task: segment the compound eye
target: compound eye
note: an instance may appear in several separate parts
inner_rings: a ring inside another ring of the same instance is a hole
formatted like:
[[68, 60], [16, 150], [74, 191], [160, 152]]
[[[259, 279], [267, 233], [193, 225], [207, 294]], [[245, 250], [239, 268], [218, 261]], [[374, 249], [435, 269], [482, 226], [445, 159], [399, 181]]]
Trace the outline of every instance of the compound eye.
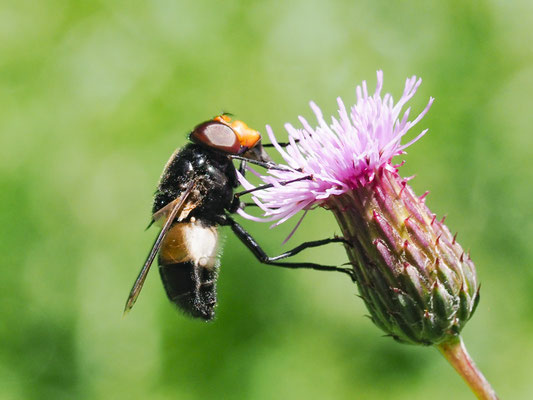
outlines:
[[196, 143], [231, 154], [237, 154], [241, 151], [241, 146], [237, 136], [231, 127], [218, 121], [207, 121], [195, 127], [190, 136], [191, 140]]

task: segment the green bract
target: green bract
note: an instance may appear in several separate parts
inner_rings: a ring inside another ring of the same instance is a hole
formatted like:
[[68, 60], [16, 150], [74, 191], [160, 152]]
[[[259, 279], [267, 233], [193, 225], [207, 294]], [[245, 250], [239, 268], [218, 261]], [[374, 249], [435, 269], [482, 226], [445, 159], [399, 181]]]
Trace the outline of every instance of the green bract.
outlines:
[[353, 266], [360, 294], [369, 310], [373, 322], [388, 334], [400, 342], [429, 345], [437, 344], [457, 335], [472, 315], [479, 300], [479, 289], [474, 265], [469, 255], [465, 253], [443, 222], [437, 220], [424, 203], [424, 199], [415, 196], [411, 188], [396, 173], [381, 169], [370, 184], [339, 196], [328, 198], [328, 205], [334, 213], [350, 246], [346, 246], [348, 255]]

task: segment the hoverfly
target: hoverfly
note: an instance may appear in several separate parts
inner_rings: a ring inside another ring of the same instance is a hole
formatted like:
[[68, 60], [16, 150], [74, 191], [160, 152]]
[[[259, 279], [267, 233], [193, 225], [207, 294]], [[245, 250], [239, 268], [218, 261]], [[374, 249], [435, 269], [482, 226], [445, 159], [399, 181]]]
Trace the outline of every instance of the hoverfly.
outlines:
[[[233, 159], [241, 161], [240, 171], [244, 173], [244, 164], [248, 162], [267, 168], [284, 169], [269, 158], [264, 149], [259, 132], [250, 128], [242, 121], [232, 120], [228, 114], [223, 114], [196, 126], [189, 135], [191, 142], [175, 152], [168, 161], [161, 176], [154, 200], [151, 223], [159, 223], [163, 226], [128, 296], [124, 312], [128, 312], [133, 306], [141, 290], [151, 265], [157, 254], [160, 274], [168, 298], [186, 313], [193, 317], [208, 320], [213, 319], [216, 302], [216, 285], [219, 267], [218, 252], [218, 226], [229, 226], [236, 235], [262, 263], [291, 268], [308, 268], [320, 270], [340, 271], [351, 275], [350, 269], [309, 263], [288, 263], [277, 261], [294, 255], [306, 248], [314, 247], [333, 242], [345, 242], [342, 238], [333, 238], [303, 243], [294, 249], [275, 257], [269, 257], [243, 227], [230, 216], [244, 205], [239, 201], [241, 195], [268, 187], [264, 185], [252, 190], [233, 193], [239, 185]], [[287, 181], [282, 184], [289, 184], [294, 181]], [[297, 180], [312, 178], [308, 176]]]

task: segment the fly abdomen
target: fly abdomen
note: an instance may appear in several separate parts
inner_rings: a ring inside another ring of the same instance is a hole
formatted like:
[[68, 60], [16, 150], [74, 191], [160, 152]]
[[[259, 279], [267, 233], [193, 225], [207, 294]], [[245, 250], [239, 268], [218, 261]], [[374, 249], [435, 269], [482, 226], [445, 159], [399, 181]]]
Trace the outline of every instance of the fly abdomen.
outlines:
[[218, 273], [218, 233], [216, 227], [204, 226], [201, 221], [192, 218], [190, 222], [178, 222], [173, 225], [165, 237], [159, 253], [159, 270], [168, 298], [185, 312], [194, 317], [210, 320], [214, 317], [214, 309], [216, 305], [216, 281]]
[[168, 298], [186, 313], [194, 317], [209, 320], [213, 319], [216, 302], [216, 289], [217, 269], [207, 269], [194, 264], [192, 261], [180, 263], [164, 265], [160, 265], [159, 270]]

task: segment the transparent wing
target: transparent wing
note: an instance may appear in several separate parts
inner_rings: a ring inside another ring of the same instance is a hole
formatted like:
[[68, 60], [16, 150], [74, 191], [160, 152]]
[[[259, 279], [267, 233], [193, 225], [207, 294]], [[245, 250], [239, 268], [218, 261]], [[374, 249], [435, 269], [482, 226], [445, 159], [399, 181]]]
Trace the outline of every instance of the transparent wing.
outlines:
[[149, 270], [166, 234], [174, 221], [177, 215], [180, 216], [179, 220], [184, 219], [194, 207], [187, 203], [187, 201], [195, 186], [195, 182], [191, 181], [181, 196], [169, 204], [171, 206], [157, 217], [153, 220], [159, 219], [164, 216], [168, 215], [164, 224], [152, 247], [150, 252], [129, 294], [124, 310], [124, 315], [133, 307], [142, 288]]

